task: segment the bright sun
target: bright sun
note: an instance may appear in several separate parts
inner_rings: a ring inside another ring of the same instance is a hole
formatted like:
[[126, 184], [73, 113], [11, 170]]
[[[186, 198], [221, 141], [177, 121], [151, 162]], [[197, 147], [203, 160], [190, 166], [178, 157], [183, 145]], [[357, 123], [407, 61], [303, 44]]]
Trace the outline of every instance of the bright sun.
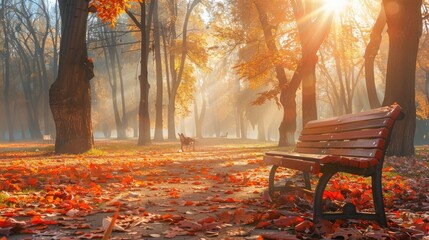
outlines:
[[349, 0], [324, 0], [325, 3], [324, 4], [326, 9], [330, 11], [334, 11], [338, 13], [339, 12], [343, 11], [349, 3]]

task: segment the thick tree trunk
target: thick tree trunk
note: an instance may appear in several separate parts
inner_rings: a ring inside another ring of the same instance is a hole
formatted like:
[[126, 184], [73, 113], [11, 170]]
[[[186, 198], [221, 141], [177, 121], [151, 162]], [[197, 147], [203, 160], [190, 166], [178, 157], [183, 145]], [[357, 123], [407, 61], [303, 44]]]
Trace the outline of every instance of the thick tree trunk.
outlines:
[[297, 112], [296, 111], [296, 90], [288, 88], [286, 89], [282, 89], [280, 96], [280, 101], [284, 109], [283, 114], [283, 119], [280, 125], [279, 130], [279, 141], [278, 146], [290, 146], [295, 144], [295, 133], [297, 124], [296, 123]]
[[316, 54], [318, 49], [317, 48], [316, 52], [310, 53], [302, 59], [303, 64], [302, 79], [302, 120], [303, 126], [309, 121], [317, 119], [316, 91], [316, 66], [318, 59]]
[[[301, 47], [302, 49], [301, 65], [298, 71], [298, 75], [302, 80], [302, 125], [304, 126], [309, 121], [317, 119], [316, 90], [316, 77], [315, 70], [318, 59], [317, 54], [322, 43], [328, 36], [332, 22], [333, 16], [333, 12], [322, 11], [316, 15], [321, 6], [314, 10], [312, 9], [311, 5], [304, 4], [300, 1], [292, 1], [292, 5], [294, 12], [299, 34]], [[316, 16], [317, 16], [313, 21], [312, 18]], [[316, 31], [319, 34], [315, 34]]]
[[370, 35], [370, 40], [366, 48], [364, 57], [365, 59], [365, 77], [368, 97], [371, 108], [377, 108], [381, 106], [380, 102], [378, 98], [375, 84], [374, 69], [374, 62], [375, 58], [378, 53], [381, 43], [382, 38], [382, 34], [386, 24], [386, 15], [384, 9], [383, 4], [381, 4], [381, 8]]
[[153, 16], [154, 28], [154, 50], [155, 54], [156, 74], [156, 102], [155, 106], [156, 110], [155, 129], [154, 136], [154, 140], [159, 141], [164, 141], [163, 134], [163, 84], [161, 50], [161, 43], [160, 45], [161, 38], [160, 33], [159, 14], [158, 1], [155, 1], [155, 7]]
[[405, 156], [409, 156], [414, 154], [414, 146], [413, 142], [414, 138], [416, 122], [415, 89], [415, 79], [416, 63], [419, 41], [422, 31], [421, 0], [410, 1], [392, 0], [383, 0], [388, 29], [389, 41], [389, 53], [387, 66], [385, 99], [384, 97], [383, 106], [390, 105], [396, 102], [402, 107], [405, 114], [405, 119], [397, 122], [392, 132], [391, 141], [387, 153], [388, 155]]
[[93, 148], [94, 143], [91, 119], [91, 108], [90, 81], [93, 76], [93, 63], [88, 59], [86, 45], [86, 31], [88, 11], [88, 1], [60, 0], [59, 5], [62, 22], [62, 35], [60, 48], [59, 71], [57, 79], [51, 86], [49, 92], [50, 102], [50, 106], [54, 119], [56, 130], [55, 153], [69, 153], [73, 154], [82, 153]]

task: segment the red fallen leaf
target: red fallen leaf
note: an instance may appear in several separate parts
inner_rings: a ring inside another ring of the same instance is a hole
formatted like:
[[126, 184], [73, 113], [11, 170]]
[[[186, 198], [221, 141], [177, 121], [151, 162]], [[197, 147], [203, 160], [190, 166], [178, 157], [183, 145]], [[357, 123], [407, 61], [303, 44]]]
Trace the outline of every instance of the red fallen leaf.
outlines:
[[274, 220], [274, 225], [277, 227], [289, 227], [293, 225], [295, 225], [305, 220], [300, 217], [296, 217], [294, 216], [292, 217], [282, 217], [278, 219]]
[[265, 221], [260, 221], [255, 227], [256, 229], [260, 229], [265, 228], [272, 225], [270, 224], [272, 223]]
[[96, 233], [85, 233], [85, 234], [78, 236], [77, 235], [77, 239], [98, 239], [103, 238], [104, 234]]
[[194, 234], [177, 227], [173, 227], [175, 228], [171, 228], [171, 230], [170, 230], [165, 233], [165, 237], [168, 238], [173, 238], [177, 236], [191, 235], [195, 235]]
[[213, 222], [211, 223], [207, 223], [203, 224], [202, 229], [204, 231], [217, 231], [223, 228], [224, 223], [218, 222]]
[[192, 201], [186, 201], [184, 205], [185, 206], [190, 206], [194, 204]]
[[4, 212], [6, 213], [2, 214], [3, 216], [8, 217], [13, 217], [17, 215], [13, 212]]
[[323, 234], [330, 234], [334, 232], [334, 225], [331, 221], [327, 220], [320, 220], [315, 226], [316, 232], [322, 235]]
[[188, 221], [184, 220], [179, 222], [178, 223], [178, 227], [179, 227], [185, 230], [193, 232], [200, 231], [202, 229], [202, 225], [196, 222]]
[[206, 224], [211, 223], [216, 221], [216, 219], [214, 217], [210, 216], [203, 218], [197, 221], [199, 224]]
[[300, 223], [295, 226], [295, 230], [299, 232], [303, 232], [311, 230], [314, 226], [315, 225], [311, 222], [307, 220], [304, 221]]
[[29, 178], [28, 180], [28, 184], [34, 187], [36, 187], [38, 182], [39, 181], [35, 178]]
[[227, 194], [231, 194], [235, 193], [231, 190], [228, 190], [223, 193]]
[[231, 222], [231, 221], [233, 218], [234, 213], [230, 211], [226, 211], [216, 214], [218, 218], [218, 220], [222, 222], [227, 223]]
[[269, 194], [268, 190], [267, 190], [265, 191], [264, 191], [261, 197], [263, 201], [268, 202], [272, 202], [272, 200]]
[[297, 240], [298, 238], [294, 235], [292, 235], [286, 232], [280, 232], [276, 233], [269, 233], [261, 234], [262, 239], [275, 240]]
[[6, 199], [5, 198], [4, 202], [9, 203], [17, 204], [19, 201], [17, 198], [11, 197]]
[[244, 208], [240, 208], [236, 210], [234, 214], [234, 222], [237, 224], [242, 224], [240, 223], [248, 224], [254, 222], [254, 216], [250, 214], [247, 214], [245, 209]]
[[38, 216], [34, 216], [31, 220], [31, 223], [35, 225], [43, 224], [44, 225], [53, 225], [57, 224], [56, 221], [50, 220], [45, 220], [41, 218], [41, 217], [37, 215]]

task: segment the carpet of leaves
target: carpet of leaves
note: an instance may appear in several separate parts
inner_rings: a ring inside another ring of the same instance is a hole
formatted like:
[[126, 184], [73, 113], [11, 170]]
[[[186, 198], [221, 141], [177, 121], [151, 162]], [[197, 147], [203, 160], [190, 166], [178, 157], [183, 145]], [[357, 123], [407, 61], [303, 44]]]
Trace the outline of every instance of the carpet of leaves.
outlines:
[[[429, 178], [428, 163], [429, 147], [419, 148], [415, 158], [388, 158], [385, 165], [383, 182], [385, 190], [385, 199], [389, 228], [382, 228], [373, 222], [352, 220], [322, 221], [316, 225], [312, 223], [312, 197], [302, 192], [277, 193], [272, 200], [266, 192], [269, 167], [262, 163], [262, 153], [275, 148], [275, 143], [263, 143], [225, 139], [203, 139], [197, 142], [196, 151], [179, 152], [179, 142], [167, 142], [138, 148], [133, 141], [97, 141], [97, 149], [81, 155], [53, 155], [52, 144], [31, 142], [12, 144], [0, 142], [0, 239], [99, 239], [108, 236], [106, 232], [112, 231], [111, 239], [312, 239], [429, 239]], [[370, 182], [365, 178], [342, 174], [332, 180], [325, 193], [325, 207], [336, 210], [345, 202], [352, 202], [362, 211], [371, 211], [372, 205]], [[300, 180], [294, 171], [283, 169], [278, 173], [279, 179], [289, 178], [299, 184]], [[316, 175], [312, 180], [314, 185], [318, 179]]]

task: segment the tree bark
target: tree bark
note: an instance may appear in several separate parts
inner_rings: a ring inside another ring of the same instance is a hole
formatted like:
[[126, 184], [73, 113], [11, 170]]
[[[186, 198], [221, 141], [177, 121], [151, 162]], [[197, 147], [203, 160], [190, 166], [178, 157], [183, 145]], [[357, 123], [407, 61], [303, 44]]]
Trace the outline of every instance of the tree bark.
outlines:
[[[318, 6], [315, 10], [309, 1], [296, 0], [298, 1], [291, 1], [298, 29], [302, 53], [301, 62], [301, 66], [299, 66], [295, 72], [302, 81], [302, 124], [304, 127], [306, 123], [311, 120], [317, 119], [316, 90], [316, 77], [315, 70], [318, 59], [317, 53], [322, 43], [328, 36], [333, 17], [333, 12], [319, 11], [322, 6]], [[314, 15], [318, 16], [313, 20]]]
[[154, 136], [154, 140], [159, 141], [164, 141], [163, 134], [163, 84], [161, 50], [161, 43], [160, 45], [161, 38], [160, 33], [159, 12], [158, 1], [155, 1], [155, 7], [153, 16], [154, 30], [154, 46], [156, 70], [156, 102], [155, 106], [156, 110], [155, 129]]
[[[143, 28], [141, 31], [141, 70], [139, 78], [140, 84], [140, 90], [139, 115], [139, 136], [137, 145], [141, 146], [146, 145], [150, 143], [150, 128], [149, 105], [149, 91], [150, 85], [148, 79], [148, 58], [147, 60], [148, 48], [149, 32], [146, 28], [150, 28], [150, 24], [146, 24], [146, 6], [144, 2], [140, 3], [141, 11], [141, 19], [140, 23]], [[151, 4], [155, 4], [152, 2], [155, 0], [151, 0]]]
[[390, 105], [396, 102], [402, 107], [405, 114], [405, 118], [395, 124], [391, 137], [391, 141], [387, 153], [388, 155], [405, 156], [409, 156], [414, 154], [414, 146], [413, 142], [414, 138], [416, 123], [415, 88], [415, 79], [416, 63], [419, 41], [422, 31], [421, 0], [410, 1], [394, 0], [383, 0], [389, 37], [389, 52], [387, 66], [385, 99], [383, 101], [383, 106]]
[[382, 34], [386, 24], [386, 15], [384, 9], [383, 4], [381, 4], [381, 8], [370, 35], [370, 40], [366, 48], [364, 57], [365, 61], [365, 77], [368, 97], [371, 108], [377, 108], [381, 106], [380, 102], [378, 98], [375, 84], [374, 69], [374, 62], [375, 58], [378, 53], [381, 44], [382, 38]]
[[7, 27], [6, 6], [6, 0], [3, 0], [1, 6], [3, 11], [2, 12], [1, 20], [4, 33], [4, 67], [3, 71], [4, 75], [4, 79], [3, 100], [5, 113], [6, 123], [8, 127], [8, 138], [9, 142], [14, 142], [14, 131], [13, 122], [11, 117], [10, 104], [9, 88], [10, 84], [10, 60], [9, 37], [9, 32]]
[[63, 0], [59, 0], [59, 5], [62, 22], [62, 36], [60, 46], [59, 71], [56, 81], [51, 86], [49, 92], [50, 107], [53, 115], [56, 128], [55, 153], [63, 153], [78, 154], [92, 149], [94, 144], [91, 120], [91, 102], [90, 81], [93, 77], [93, 64], [88, 58], [86, 44], [86, 32], [88, 12], [88, 1]]

